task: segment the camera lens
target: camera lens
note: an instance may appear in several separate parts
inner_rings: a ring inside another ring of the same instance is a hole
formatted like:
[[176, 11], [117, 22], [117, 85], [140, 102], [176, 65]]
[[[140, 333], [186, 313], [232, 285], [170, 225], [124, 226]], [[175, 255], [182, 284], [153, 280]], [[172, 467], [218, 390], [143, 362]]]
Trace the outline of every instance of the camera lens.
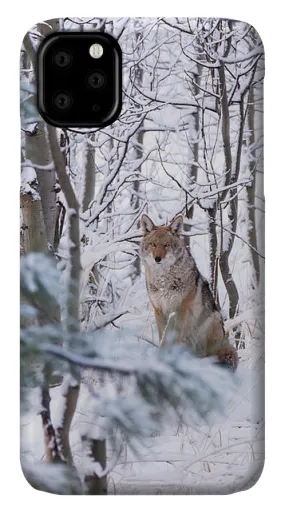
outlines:
[[72, 98], [70, 94], [65, 92], [59, 92], [54, 96], [53, 103], [57, 109], [64, 110], [65, 110], [69, 109], [72, 103]]
[[87, 78], [87, 82], [89, 86], [93, 89], [100, 89], [105, 86], [106, 80], [105, 76], [101, 71], [97, 71], [97, 70], [90, 73]]
[[66, 68], [71, 64], [72, 58], [71, 54], [67, 51], [63, 50], [59, 51], [56, 51], [53, 56], [53, 62], [57, 67], [62, 68]]

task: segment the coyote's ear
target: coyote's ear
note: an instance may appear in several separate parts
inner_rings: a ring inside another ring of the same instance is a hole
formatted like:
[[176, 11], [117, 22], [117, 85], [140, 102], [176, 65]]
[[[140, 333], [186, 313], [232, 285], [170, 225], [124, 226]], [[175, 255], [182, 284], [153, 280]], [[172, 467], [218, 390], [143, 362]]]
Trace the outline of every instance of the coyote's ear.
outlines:
[[156, 227], [150, 218], [145, 214], [143, 214], [141, 218], [141, 226], [143, 234], [144, 235], [145, 235], [156, 229]]
[[183, 217], [180, 213], [180, 215], [178, 215], [174, 218], [169, 227], [172, 233], [178, 235], [180, 234], [183, 227]]

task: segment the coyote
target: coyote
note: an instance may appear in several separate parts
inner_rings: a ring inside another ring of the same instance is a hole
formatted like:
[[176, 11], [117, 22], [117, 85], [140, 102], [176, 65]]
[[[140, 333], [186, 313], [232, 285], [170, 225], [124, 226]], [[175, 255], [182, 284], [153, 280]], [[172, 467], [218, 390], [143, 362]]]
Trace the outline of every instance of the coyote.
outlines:
[[143, 237], [140, 248], [142, 261], [145, 268], [147, 290], [153, 307], [161, 346], [164, 342], [166, 331], [173, 331], [176, 343], [184, 343], [199, 357], [215, 356], [218, 364], [226, 365], [234, 370], [237, 368], [238, 358], [235, 348], [231, 346], [225, 334], [222, 317], [216, 306], [208, 283], [201, 275], [191, 254], [180, 236], [183, 225], [183, 215], [177, 215], [168, 226], [157, 227], [145, 213], [141, 218]]

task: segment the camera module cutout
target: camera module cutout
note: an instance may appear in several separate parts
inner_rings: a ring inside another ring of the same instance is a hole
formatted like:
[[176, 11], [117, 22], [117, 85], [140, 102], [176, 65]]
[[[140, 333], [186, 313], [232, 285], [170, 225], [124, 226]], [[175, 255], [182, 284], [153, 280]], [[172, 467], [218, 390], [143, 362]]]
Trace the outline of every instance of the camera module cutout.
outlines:
[[103, 33], [69, 33], [65, 32], [51, 34], [41, 44], [38, 53], [38, 105], [39, 111], [44, 120], [50, 124], [60, 127], [103, 127], [112, 123], [119, 116], [122, 100], [122, 63], [121, 50], [119, 44], [111, 35]]

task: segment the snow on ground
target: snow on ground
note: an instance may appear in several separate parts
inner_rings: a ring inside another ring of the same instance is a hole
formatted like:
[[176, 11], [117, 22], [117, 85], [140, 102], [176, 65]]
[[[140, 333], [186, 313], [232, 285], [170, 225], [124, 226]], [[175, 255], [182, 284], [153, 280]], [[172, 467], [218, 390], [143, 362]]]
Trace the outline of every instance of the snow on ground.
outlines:
[[[113, 449], [108, 448], [108, 462], [112, 465], [108, 477], [108, 494], [193, 494], [218, 493], [225, 494], [248, 488], [257, 480], [262, 470], [264, 458], [264, 428], [263, 397], [264, 381], [263, 358], [263, 339], [261, 331], [257, 331], [255, 323], [255, 329], [251, 331], [252, 338], [248, 338], [246, 349], [239, 350], [240, 363], [236, 376], [238, 380], [238, 391], [229, 402], [225, 414], [216, 418], [212, 426], [203, 425], [193, 428], [182, 425], [174, 427], [166, 427], [158, 434], [145, 440], [141, 448], [139, 457], [135, 456], [131, 449], [125, 444], [118, 460]], [[44, 460], [44, 452], [41, 421], [31, 405], [31, 411], [23, 416], [21, 421], [22, 451], [26, 458], [33, 460]], [[80, 433], [88, 418], [88, 382], [95, 379], [89, 374], [82, 385], [79, 400], [71, 431], [71, 444], [75, 462], [80, 467], [82, 452]], [[55, 414], [60, 398], [60, 388], [52, 388], [51, 412]], [[143, 337], [148, 340], [152, 324], [144, 324], [145, 329]], [[37, 404], [37, 392], [33, 390], [32, 403]], [[147, 321], [152, 323], [152, 317], [148, 314]]]

